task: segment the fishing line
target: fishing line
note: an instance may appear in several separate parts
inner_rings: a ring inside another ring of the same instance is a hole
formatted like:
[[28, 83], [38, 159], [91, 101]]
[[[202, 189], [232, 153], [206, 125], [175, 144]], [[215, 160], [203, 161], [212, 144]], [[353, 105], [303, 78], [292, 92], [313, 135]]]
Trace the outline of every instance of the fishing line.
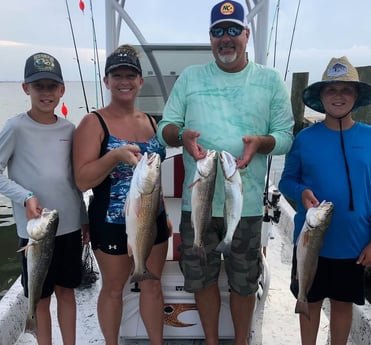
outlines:
[[287, 76], [289, 63], [291, 54], [292, 47], [294, 36], [297, 20], [300, 6], [301, 2], [301, 0], [299, 0], [296, 13], [296, 17], [295, 18], [293, 30], [291, 38], [290, 46], [288, 56], [285, 73], [284, 78], [285, 82]]
[[[277, 24], [275, 24], [276, 20], [278, 20], [278, 16], [279, 0], [278, 0], [274, 15], [273, 14], [273, 19], [270, 31], [268, 43], [267, 48], [267, 57], [268, 57], [270, 53], [270, 49], [272, 38], [272, 33], [275, 26], [277, 31]], [[277, 35], [274, 36], [277, 37]]]
[[89, 110], [85, 88], [82, 75], [80, 62], [76, 44], [74, 32], [71, 19], [69, 8], [67, 0], [65, 0], [68, 16], [73, 41], [75, 53], [79, 71], [80, 79], [82, 87], [85, 103], [86, 109], [88, 114], [90, 112]]
[[[100, 92], [102, 107], [104, 107], [104, 101], [102, 84], [102, 80], [101, 76], [99, 59], [97, 41], [96, 34], [94, 17], [93, 12], [92, 0], [89, 0], [91, 16], [92, 28], [93, 34], [93, 38], [94, 58], [94, 65], [98, 67], [95, 67], [95, 81], [96, 79], [97, 72], [98, 70], [98, 75], [100, 90]], [[98, 107], [98, 96], [96, 91], [96, 99], [97, 97], [96, 103], [97, 109]], [[97, 86], [97, 81], [96, 84]]]

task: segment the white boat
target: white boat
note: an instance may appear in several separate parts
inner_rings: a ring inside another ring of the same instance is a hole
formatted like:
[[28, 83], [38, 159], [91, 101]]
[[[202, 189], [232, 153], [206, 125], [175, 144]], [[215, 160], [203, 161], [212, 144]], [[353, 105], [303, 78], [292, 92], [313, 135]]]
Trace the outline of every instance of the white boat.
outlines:
[[[257, 293], [257, 300], [250, 338], [250, 344], [279, 345], [295, 345], [300, 343], [300, 336], [298, 316], [294, 312], [295, 300], [289, 291], [291, 265], [293, 220], [294, 211], [282, 196], [277, 206], [281, 212], [281, 218], [278, 224], [270, 222], [271, 237], [267, 249], [267, 260], [264, 260], [264, 270], [260, 280], [260, 287]], [[183, 277], [178, 267], [176, 245], [180, 239], [177, 235], [180, 217], [182, 165], [181, 160], [181, 150], [169, 149], [163, 167], [163, 177], [164, 195], [174, 228], [174, 234], [170, 240], [168, 256], [162, 277], [163, 292], [165, 301], [164, 316], [164, 344], [203, 344], [204, 337], [193, 294], [185, 292], [183, 286]], [[147, 42], [125, 9], [125, 1], [105, 0], [106, 8], [106, 52], [113, 51], [120, 41], [121, 22], [124, 21], [137, 38], [147, 59], [142, 68], [147, 69], [142, 96], [148, 100], [164, 105], [176, 76], [185, 66], [178, 66], [178, 71], [163, 73], [160, 58], [165, 55], [180, 54], [195, 58], [197, 55], [198, 63], [211, 60], [210, 46], [206, 45], [185, 45], [177, 44], [169, 45], [151, 44]], [[29, 345], [38, 343], [32, 335], [23, 333], [27, 309], [27, 300], [23, 295], [23, 291], [19, 278], [0, 302], [0, 345]], [[97, 298], [100, 287], [100, 279], [88, 289], [77, 289], [77, 345], [105, 344], [98, 322], [96, 312]], [[134, 285], [126, 284], [124, 292], [124, 310], [120, 332], [120, 345], [133, 345], [150, 344], [139, 312], [138, 294]], [[249, 21], [254, 43], [255, 62], [266, 64], [268, 4], [269, 0], [246, 0], [246, 5], [249, 10]], [[225, 274], [222, 270], [219, 282], [222, 300], [220, 319], [220, 344], [233, 344], [233, 329], [229, 307], [229, 289]], [[363, 307], [355, 307], [352, 331], [352, 339], [348, 344], [366, 345], [371, 343], [371, 329], [369, 321], [371, 313], [369, 304]], [[328, 309], [325, 305], [317, 342], [324, 345], [328, 340]], [[56, 318], [56, 302], [53, 295], [51, 304], [53, 319], [53, 344], [62, 344], [60, 332]], [[275, 189], [273, 180], [269, 190]], [[137, 105], [144, 110], [144, 103]], [[276, 177], [276, 171], [272, 171], [272, 175]], [[186, 63], [191, 63], [189, 58]]]

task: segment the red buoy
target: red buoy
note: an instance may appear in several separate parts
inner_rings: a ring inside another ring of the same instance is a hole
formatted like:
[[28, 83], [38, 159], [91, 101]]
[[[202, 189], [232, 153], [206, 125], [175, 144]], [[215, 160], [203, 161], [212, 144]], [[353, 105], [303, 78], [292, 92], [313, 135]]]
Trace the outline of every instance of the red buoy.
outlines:
[[62, 102], [61, 110], [62, 114], [66, 117], [68, 113], [68, 109], [66, 105], [63, 103]]
[[79, 7], [82, 12], [84, 12], [85, 6], [84, 2], [82, 1], [84, 0], [80, 0], [79, 3]]

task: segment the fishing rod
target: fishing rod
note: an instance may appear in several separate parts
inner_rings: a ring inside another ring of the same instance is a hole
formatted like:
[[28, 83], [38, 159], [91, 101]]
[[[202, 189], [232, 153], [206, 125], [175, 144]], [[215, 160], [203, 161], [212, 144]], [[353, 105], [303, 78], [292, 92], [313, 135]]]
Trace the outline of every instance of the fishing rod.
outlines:
[[287, 76], [289, 63], [291, 54], [292, 47], [294, 36], [297, 20], [300, 6], [301, 2], [301, 0], [299, 0], [298, 3], [295, 20], [292, 34], [291, 39], [289, 51], [288, 56], [285, 73], [284, 78], [285, 82]]
[[[264, 213], [264, 219], [265, 223], [270, 221], [269, 212], [269, 207], [268, 209], [269, 203], [268, 197], [269, 183], [269, 178], [271, 166], [272, 159], [272, 155], [267, 156], [267, 172], [266, 181], [263, 199]], [[277, 44], [278, 22], [279, 15], [280, 1], [281, 0], [278, 0], [277, 3], [276, 8], [273, 19], [268, 47], [268, 51], [271, 44], [271, 40], [272, 36], [273, 28], [275, 28], [274, 55], [273, 53], [273, 66], [274, 68], [276, 64]], [[268, 55], [270, 53], [267, 53], [267, 57]]]
[[275, 29], [275, 33], [274, 50], [274, 56], [273, 67], [277, 66], [276, 65], [277, 45], [278, 38], [277, 40], [278, 34], [278, 26], [279, 20], [278, 22], [279, 14], [280, 4], [280, 0], [278, 0], [277, 5], [277, 15]]
[[[93, 12], [92, 0], [89, 0], [90, 6], [91, 17], [93, 36], [93, 41], [94, 55], [95, 75], [95, 81], [96, 79], [97, 72], [98, 70], [99, 84], [100, 88], [100, 92], [102, 107], [104, 106], [104, 101], [102, 84], [102, 80], [101, 76], [99, 59], [97, 41], [96, 34], [94, 17]], [[98, 96], [96, 93], [97, 103], [97, 109], [98, 107]]]
[[[271, 195], [271, 200], [269, 197], [269, 187], [270, 175], [272, 159], [272, 155], [268, 155], [267, 160], [267, 170], [264, 193], [263, 194], [263, 202], [264, 212], [262, 222], [262, 228], [261, 233], [263, 254], [266, 255], [266, 248], [268, 244], [268, 240], [271, 235], [271, 226], [272, 222], [278, 224], [281, 214], [280, 206], [278, 204], [281, 195], [279, 190], [275, 189]], [[275, 37], [274, 46], [273, 63], [273, 67], [277, 66], [276, 65], [277, 45], [279, 10], [280, 6], [280, 0], [278, 0], [277, 3], [273, 21], [271, 31], [271, 36], [272, 36], [273, 27], [275, 27]], [[271, 41], [271, 37], [270, 38], [269, 46]]]
[[90, 112], [89, 110], [86, 93], [83, 79], [82, 75], [80, 62], [78, 53], [76, 43], [74, 32], [71, 19], [70, 12], [67, 0], [65, 0], [68, 16], [73, 41], [75, 53], [79, 71], [80, 79], [82, 87], [85, 103], [86, 109], [88, 114]]

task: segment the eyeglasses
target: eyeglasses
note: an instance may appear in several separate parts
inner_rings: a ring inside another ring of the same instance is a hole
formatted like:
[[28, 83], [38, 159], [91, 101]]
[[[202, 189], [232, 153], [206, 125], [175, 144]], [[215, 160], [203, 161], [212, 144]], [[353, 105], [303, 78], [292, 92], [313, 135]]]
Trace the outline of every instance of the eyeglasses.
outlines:
[[229, 36], [234, 37], [239, 36], [245, 28], [241, 26], [230, 26], [225, 28], [221, 27], [214, 27], [210, 29], [210, 31], [211, 35], [215, 38], [221, 38], [226, 32]]

